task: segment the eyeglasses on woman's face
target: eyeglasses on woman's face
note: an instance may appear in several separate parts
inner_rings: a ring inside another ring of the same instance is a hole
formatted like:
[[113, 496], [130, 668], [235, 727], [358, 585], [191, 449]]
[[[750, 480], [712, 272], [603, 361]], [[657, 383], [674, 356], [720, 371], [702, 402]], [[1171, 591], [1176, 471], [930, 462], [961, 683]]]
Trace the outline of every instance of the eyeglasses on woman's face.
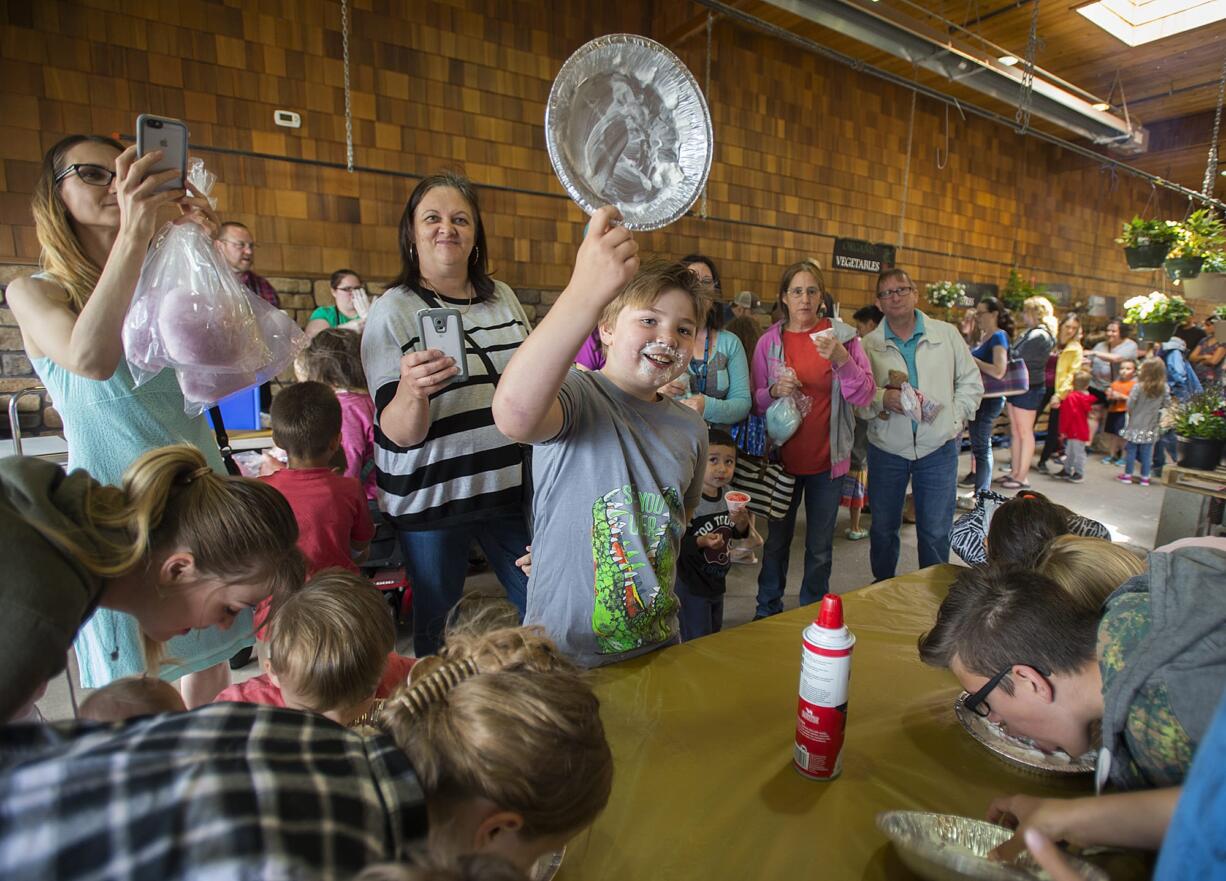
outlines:
[[108, 187], [116, 176], [115, 171], [102, 166], [90, 163], [75, 163], [69, 165], [55, 175], [54, 182], [58, 183], [75, 174], [81, 181], [91, 186]]

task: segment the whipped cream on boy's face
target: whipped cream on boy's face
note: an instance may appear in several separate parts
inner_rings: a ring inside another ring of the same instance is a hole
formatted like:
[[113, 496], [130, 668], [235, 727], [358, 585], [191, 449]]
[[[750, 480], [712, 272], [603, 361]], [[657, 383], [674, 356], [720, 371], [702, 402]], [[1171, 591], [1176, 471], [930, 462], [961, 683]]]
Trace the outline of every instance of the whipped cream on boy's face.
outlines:
[[643, 346], [640, 352], [639, 374], [643, 377], [644, 381], [654, 383], [656, 388], [671, 381], [685, 372], [692, 354], [677, 347], [658, 342], [650, 342]]
[[692, 352], [696, 329], [694, 300], [679, 288], [664, 290], [650, 306], [641, 308], [626, 307], [619, 313], [612, 327], [602, 327], [602, 341], [606, 349], [606, 363], [602, 371], [614, 384], [627, 393], [647, 401], [656, 401], [658, 389], [686, 371]]

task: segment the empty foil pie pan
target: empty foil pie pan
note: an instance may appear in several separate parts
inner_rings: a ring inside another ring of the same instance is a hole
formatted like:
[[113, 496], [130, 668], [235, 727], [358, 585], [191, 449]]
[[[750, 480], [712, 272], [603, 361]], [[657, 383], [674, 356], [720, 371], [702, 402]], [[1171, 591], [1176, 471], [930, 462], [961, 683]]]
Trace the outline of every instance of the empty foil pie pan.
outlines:
[[[891, 811], [877, 814], [877, 826], [894, 844], [903, 863], [918, 875], [931, 881], [961, 881], [965, 879], [985, 879], [989, 881], [1031, 881], [1048, 877], [1025, 851], [1009, 864], [988, 859], [989, 852], [1011, 838], [1012, 830], [987, 822], [958, 816], [914, 811]], [[1074, 867], [1086, 881], [1110, 881], [1105, 871], [1074, 857], [1068, 857]]]
[[555, 172], [572, 199], [590, 215], [606, 203], [618, 206], [629, 230], [650, 230], [666, 226], [686, 214], [705, 187], [712, 159], [713, 141], [709, 109], [693, 75], [673, 53], [654, 41], [637, 35], [617, 34], [597, 38], [580, 47], [563, 65], [554, 82], [546, 106], [545, 126], [547, 150]]

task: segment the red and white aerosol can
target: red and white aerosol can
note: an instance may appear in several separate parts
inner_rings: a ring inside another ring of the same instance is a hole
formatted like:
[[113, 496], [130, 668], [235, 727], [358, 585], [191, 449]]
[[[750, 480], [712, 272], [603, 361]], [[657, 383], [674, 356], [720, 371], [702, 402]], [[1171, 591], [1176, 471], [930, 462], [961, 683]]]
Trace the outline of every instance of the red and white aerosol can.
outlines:
[[818, 619], [804, 630], [794, 753], [794, 764], [802, 775], [815, 780], [831, 780], [841, 772], [841, 755], [844, 742], [852, 650], [856, 640], [844, 623], [841, 597], [828, 593], [821, 601]]

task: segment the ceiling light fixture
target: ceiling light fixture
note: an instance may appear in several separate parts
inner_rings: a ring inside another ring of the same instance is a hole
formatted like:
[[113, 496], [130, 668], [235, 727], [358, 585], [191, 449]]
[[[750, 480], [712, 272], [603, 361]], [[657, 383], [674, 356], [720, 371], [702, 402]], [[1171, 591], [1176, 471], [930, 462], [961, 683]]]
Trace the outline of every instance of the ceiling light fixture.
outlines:
[[1076, 8], [1077, 12], [1127, 45], [1138, 46], [1226, 19], [1226, 4], [1217, 0], [1098, 0]]
[[1013, 66], [1019, 63], [1019, 59], [1015, 56], [1011, 55], [1003, 55], [997, 59], [1000, 63], [1006, 66]]
[[1098, 102], [1091, 105], [1092, 109], [1097, 111], [1104, 112], [1111, 110], [1110, 104], [1103, 102]]

